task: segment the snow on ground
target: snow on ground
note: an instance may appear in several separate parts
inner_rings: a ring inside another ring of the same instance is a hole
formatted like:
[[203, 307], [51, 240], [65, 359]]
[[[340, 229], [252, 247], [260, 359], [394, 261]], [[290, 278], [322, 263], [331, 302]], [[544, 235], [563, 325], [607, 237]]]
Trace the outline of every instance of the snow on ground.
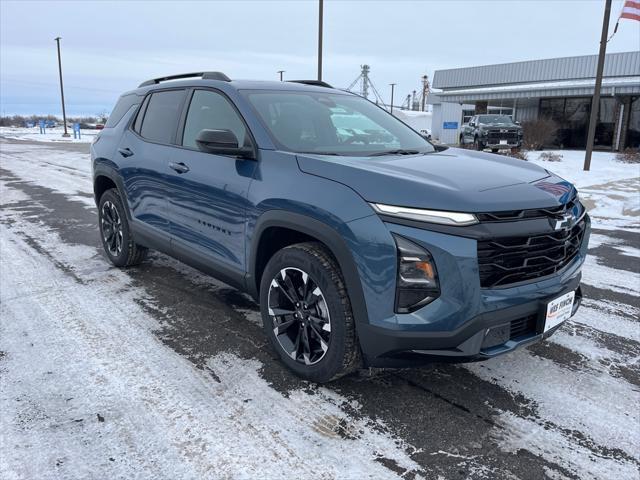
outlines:
[[[111, 268], [96, 268], [104, 261], [92, 248], [67, 245], [42, 226], [23, 224], [19, 236], [0, 225], [1, 250], [0, 345], [4, 358], [1, 365], [0, 410], [2, 416], [0, 478], [68, 478], [91, 477], [94, 471], [102, 478], [283, 478], [292, 475], [313, 478], [318, 471], [328, 478], [396, 478], [394, 473], [375, 461], [379, 451], [408, 471], [418, 468], [405, 452], [401, 441], [383, 433], [384, 425], [370, 420], [352, 420], [341, 405], [345, 404], [357, 409], [357, 405], [323, 388], [314, 396], [302, 391], [289, 392], [287, 397], [273, 389], [259, 376], [260, 362], [243, 360], [230, 353], [219, 354], [208, 361], [209, 371], [197, 370], [192, 364], [165, 346], [150, 331], [159, 326], [140, 304], [149, 301], [144, 291], [132, 287], [127, 273]], [[358, 434], [344, 452], [341, 437], [331, 430], [345, 419]], [[61, 269], [36, 256], [25, 239], [37, 239], [39, 247], [67, 268]], [[4, 185], [3, 200], [20, 198]], [[4, 214], [4, 220], [17, 217], [9, 208]]]
[[69, 137], [62, 137], [64, 132], [63, 127], [47, 128], [45, 134], [40, 134], [38, 127], [29, 128], [25, 127], [0, 127], [0, 136], [7, 138], [44, 142], [88, 143], [90, 143], [100, 130], [90, 129], [81, 129], [80, 134], [82, 138], [74, 139], [73, 130], [68, 128]]
[[[208, 356], [201, 370], [154, 335], [162, 322], [152, 312], [161, 308], [149, 288], [133, 283], [129, 272], [112, 268], [94, 247], [69, 244], [24, 207], [37, 201], [8, 182], [0, 183], [0, 399], [0, 478], [298, 478], [419, 478], [438, 464], [416, 463], [417, 453], [426, 450], [431, 458], [453, 458], [470, 478], [495, 478], [497, 471], [463, 449], [447, 451], [405, 440], [384, 421], [364, 412], [360, 402], [329, 387], [300, 387], [283, 393], [265, 381], [260, 360], [242, 358], [230, 350]], [[476, 379], [498, 387], [519, 403], [521, 410], [495, 407], [486, 438], [477, 438], [483, 447], [499, 452], [541, 459], [548, 478], [637, 479], [640, 462], [640, 388], [620, 372], [637, 371], [640, 362], [639, 269], [622, 269], [600, 257], [602, 247], [637, 266], [639, 249], [625, 241], [621, 233], [638, 231], [639, 166], [616, 162], [611, 154], [595, 152], [590, 173], [581, 172], [583, 153], [561, 151], [562, 162], [533, 161], [577, 184], [596, 231], [590, 246], [597, 249], [584, 266], [584, 284], [604, 294], [586, 299], [577, 315], [544, 343], [490, 361], [466, 366]], [[46, 144], [0, 143], [0, 167], [32, 185], [43, 185], [93, 210], [89, 156]], [[156, 266], [177, 271], [197, 284], [219, 284], [162, 255], [152, 260]], [[427, 436], [439, 443], [444, 432], [424, 426]], [[248, 322], [260, 323], [254, 309], [245, 311]], [[496, 401], [491, 397], [465, 400], [483, 405]], [[381, 455], [395, 467], [390, 470], [379, 461]], [[344, 425], [356, 435], [344, 435]]]

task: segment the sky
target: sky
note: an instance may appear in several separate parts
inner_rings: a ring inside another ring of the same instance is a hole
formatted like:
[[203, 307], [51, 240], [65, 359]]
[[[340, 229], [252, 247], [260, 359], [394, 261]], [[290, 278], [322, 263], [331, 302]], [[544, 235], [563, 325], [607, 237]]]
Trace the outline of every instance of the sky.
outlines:
[[[61, 114], [55, 37], [62, 37], [61, 44], [66, 103], [68, 115], [96, 114], [111, 109], [120, 94], [147, 79], [182, 72], [219, 70], [233, 78], [278, 79], [278, 70], [285, 70], [284, 79], [316, 79], [318, 0], [263, 1], [34, 1], [0, 0], [0, 114]], [[389, 99], [391, 82], [396, 83], [396, 102], [420, 86], [420, 77], [439, 69], [598, 53], [605, 0], [489, 0], [357, 1], [324, 0], [323, 80], [345, 89], [359, 74], [362, 63], [371, 65], [370, 77], [383, 98]], [[622, 20], [618, 32], [608, 44], [608, 52], [640, 50], [640, 22]], [[622, 7], [623, 0], [612, 0], [611, 31]]]

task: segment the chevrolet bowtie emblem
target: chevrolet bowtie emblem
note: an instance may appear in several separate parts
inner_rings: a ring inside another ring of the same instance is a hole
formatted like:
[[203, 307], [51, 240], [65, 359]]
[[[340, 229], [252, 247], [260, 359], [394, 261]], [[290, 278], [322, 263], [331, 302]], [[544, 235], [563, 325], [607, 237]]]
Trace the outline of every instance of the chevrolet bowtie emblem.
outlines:
[[551, 219], [551, 226], [553, 227], [554, 231], [565, 230], [569, 229], [573, 226], [575, 218], [571, 213], [566, 213], [559, 219]]

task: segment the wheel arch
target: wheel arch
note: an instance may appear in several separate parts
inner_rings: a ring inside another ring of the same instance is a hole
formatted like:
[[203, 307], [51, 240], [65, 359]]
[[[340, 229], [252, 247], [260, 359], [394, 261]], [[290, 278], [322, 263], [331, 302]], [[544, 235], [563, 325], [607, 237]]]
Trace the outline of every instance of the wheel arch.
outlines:
[[255, 299], [259, 299], [259, 287], [262, 273], [269, 259], [279, 249], [267, 244], [271, 239], [271, 232], [281, 232], [285, 230], [292, 233], [291, 239], [300, 241], [281, 243], [276, 242], [276, 246], [281, 248], [288, 245], [305, 241], [316, 241], [322, 243], [333, 256], [340, 267], [351, 303], [354, 317], [357, 325], [362, 322], [368, 322], [368, 315], [359, 273], [352, 254], [346, 242], [336, 229], [320, 221], [306, 215], [280, 210], [269, 210], [260, 216], [253, 231], [252, 239], [249, 255], [249, 271], [246, 277], [246, 286], [248, 291]]
[[94, 164], [93, 181], [94, 199], [97, 206], [103, 193], [111, 188], [116, 188], [121, 197], [127, 218], [130, 222], [131, 218], [131, 214], [128, 200], [122, 179], [114, 167], [106, 163], [95, 161]]

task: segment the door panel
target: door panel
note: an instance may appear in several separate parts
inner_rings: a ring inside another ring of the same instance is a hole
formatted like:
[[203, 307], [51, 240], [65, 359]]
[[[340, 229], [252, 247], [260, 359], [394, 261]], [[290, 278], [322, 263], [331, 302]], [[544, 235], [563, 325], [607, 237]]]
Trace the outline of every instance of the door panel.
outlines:
[[193, 93], [185, 120], [181, 142], [185, 147], [174, 148], [169, 162], [184, 165], [188, 170], [182, 172], [171, 170], [171, 186], [169, 206], [170, 227], [176, 252], [190, 251], [197, 255], [210, 259], [212, 263], [241, 272], [245, 272], [245, 223], [247, 207], [247, 193], [257, 163], [253, 160], [241, 159], [230, 156], [207, 153], [198, 150], [195, 138], [202, 129], [224, 129], [232, 131], [241, 146], [251, 142], [246, 125], [230, 101], [218, 91], [196, 89]]
[[168, 183], [170, 179], [168, 161], [176, 135], [179, 118], [183, 108], [186, 89], [175, 89], [157, 90], [146, 97], [136, 117], [134, 124], [135, 132], [127, 130], [115, 154], [117, 156], [131, 213], [138, 225], [146, 230], [150, 235], [159, 234], [168, 240], [170, 236], [170, 228], [168, 216]]
[[126, 131], [119, 149], [130, 149], [131, 155], [124, 157], [119, 151], [114, 154], [119, 156], [120, 169], [132, 217], [137, 221], [166, 235], [170, 235], [169, 222], [167, 216], [168, 204], [167, 195], [169, 178], [167, 163], [167, 147], [143, 141], [131, 132]]
[[255, 161], [238, 159], [183, 149], [174, 149], [173, 161], [184, 163], [190, 170], [184, 173], [171, 172], [169, 209], [173, 241], [202, 255], [211, 256], [212, 261], [225, 263], [232, 268], [243, 269], [245, 265], [244, 248], [245, 221], [247, 208], [247, 193], [255, 167]]

